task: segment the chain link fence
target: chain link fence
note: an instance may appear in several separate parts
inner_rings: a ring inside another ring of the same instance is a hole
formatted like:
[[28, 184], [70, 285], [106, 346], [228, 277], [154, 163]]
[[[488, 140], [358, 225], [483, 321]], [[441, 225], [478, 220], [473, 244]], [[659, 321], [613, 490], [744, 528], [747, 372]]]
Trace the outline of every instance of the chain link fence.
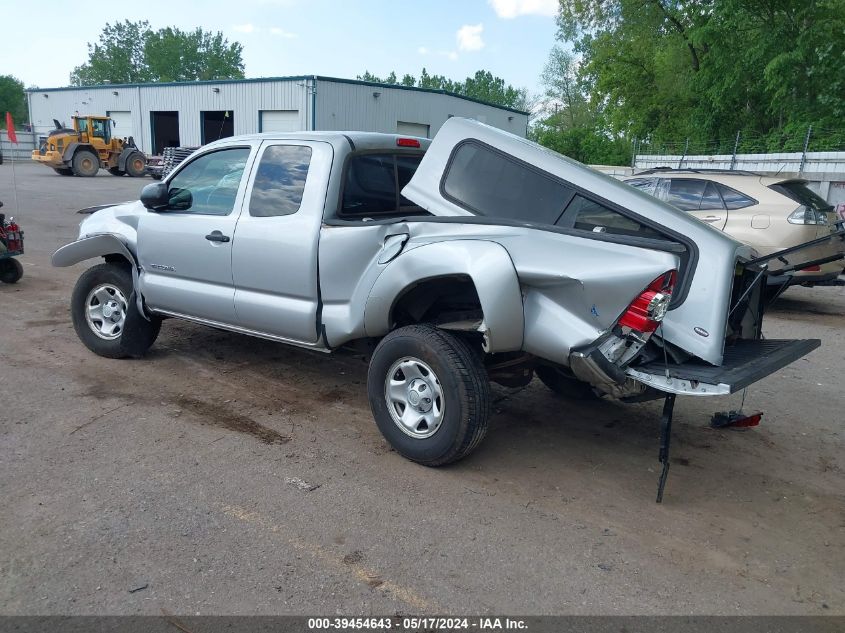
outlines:
[[[780, 169], [801, 174], [808, 168], [808, 163], [832, 163], [820, 170], [842, 171], [841, 164], [845, 162], [845, 129], [809, 126], [803, 130], [795, 130], [781, 134], [771, 133], [765, 135], [739, 131], [733, 137], [714, 140], [685, 139], [661, 140], [633, 138], [631, 167], [654, 167], [656, 162], [673, 167], [717, 167], [721, 169], [749, 169], [749, 163], [754, 163], [756, 169], [768, 170], [760, 167], [761, 163], [771, 162], [780, 164]], [[814, 171], [819, 171], [819, 165], [812, 165]]]

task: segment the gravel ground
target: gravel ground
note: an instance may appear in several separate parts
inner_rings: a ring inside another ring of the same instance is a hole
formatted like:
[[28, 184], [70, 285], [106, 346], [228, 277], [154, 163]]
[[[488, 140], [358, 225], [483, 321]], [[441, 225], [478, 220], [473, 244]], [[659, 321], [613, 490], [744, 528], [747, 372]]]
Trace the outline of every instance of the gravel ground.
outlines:
[[738, 407], [739, 397], [678, 400], [671, 470], [664, 505], [655, 505], [659, 403], [569, 402], [556, 398], [537, 381], [522, 391], [495, 387], [495, 413], [489, 435], [476, 454], [453, 466], [427, 470], [392, 453], [372, 422], [365, 394], [366, 365], [353, 355], [326, 356], [171, 320], [144, 360], [114, 361], [94, 356], [78, 342], [69, 320], [68, 301], [74, 281], [89, 263], [62, 270], [49, 267], [52, 250], [75, 238], [80, 207], [135, 198], [144, 181], [103, 175], [93, 179], [65, 178], [36, 165], [20, 164], [0, 166], [0, 197], [26, 230], [25, 277], [15, 286], [0, 286], [0, 402], [0, 613], [9, 614], [250, 614], [488, 613], [543, 614], [845, 614], [845, 452], [843, 448], [845, 291], [841, 288], [790, 289], [766, 318], [768, 337], [821, 337], [823, 348], [750, 388], [745, 407], [764, 411], [763, 425], [749, 430], [711, 430], [707, 422], [714, 411]]

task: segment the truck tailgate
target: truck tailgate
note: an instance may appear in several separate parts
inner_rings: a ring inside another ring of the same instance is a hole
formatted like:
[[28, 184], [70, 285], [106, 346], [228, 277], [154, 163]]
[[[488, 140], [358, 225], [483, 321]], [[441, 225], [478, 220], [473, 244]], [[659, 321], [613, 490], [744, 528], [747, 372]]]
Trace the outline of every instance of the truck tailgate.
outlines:
[[[756, 340], [739, 340], [725, 348], [723, 364], [719, 366], [710, 365], [697, 359], [680, 364], [669, 364], [667, 381], [667, 365], [661, 360], [627, 369], [629, 375], [660, 390], [691, 395], [710, 395], [734, 393], [786, 366], [819, 347], [822, 342], [818, 339], [785, 340], [760, 339]], [[702, 390], [698, 394], [690, 392], [690, 388]]]

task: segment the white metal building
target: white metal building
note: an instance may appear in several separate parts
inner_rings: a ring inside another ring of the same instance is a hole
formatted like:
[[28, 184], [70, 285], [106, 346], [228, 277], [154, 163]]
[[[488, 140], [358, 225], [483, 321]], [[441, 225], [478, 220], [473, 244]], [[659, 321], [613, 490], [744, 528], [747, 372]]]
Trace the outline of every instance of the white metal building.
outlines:
[[316, 76], [147, 84], [109, 85], [27, 90], [30, 120], [36, 133], [44, 134], [54, 127], [53, 119], [68, 123], [74, 113], [108, 115], [115, 121], [114, 134], [121, 137], [131, 136], [146, 153], [157, 154], [166, 146], [198, 146], [223, 137], [258, 132], [312, 130], [361, 130], [432, 137], [450, 116], [473, 118], [521, 136], [526, 136], [528, 116], [525, 112], [482, 102], [443, 91]]

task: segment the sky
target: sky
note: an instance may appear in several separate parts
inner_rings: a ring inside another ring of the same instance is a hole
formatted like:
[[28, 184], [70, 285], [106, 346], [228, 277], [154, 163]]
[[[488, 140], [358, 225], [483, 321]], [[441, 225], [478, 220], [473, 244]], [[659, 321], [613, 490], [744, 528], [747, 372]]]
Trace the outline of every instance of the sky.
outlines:
[[540, 93], [540, 74], [555, 41], [557, 0], [291, 0], [160, 1], [109, 3], [104, 2], [41, 0], [34, 6], [18, 0], [3, 8], [4, 23], [30, 27], [5, 29], [0, 42], [0, 75], [12, 74], [29, 86], [45, 88], [65, 86], [74, 67], [87, 61], [87, 43], [98, 41], [101, 28], [106, 22], [148, 20], [154, 29], [172, 25], [186, 30], [198, 27], [221, 32], [230, 40], [242, 43], [246, 77], [261, 77], [315, 74], [352, 79], [367, 70], [382, 78], [394, 70], [400, 78], [405, 72], [418, 76], [422, 69], [460, 81], [480, 69], [488, 70], [512, 85]]

